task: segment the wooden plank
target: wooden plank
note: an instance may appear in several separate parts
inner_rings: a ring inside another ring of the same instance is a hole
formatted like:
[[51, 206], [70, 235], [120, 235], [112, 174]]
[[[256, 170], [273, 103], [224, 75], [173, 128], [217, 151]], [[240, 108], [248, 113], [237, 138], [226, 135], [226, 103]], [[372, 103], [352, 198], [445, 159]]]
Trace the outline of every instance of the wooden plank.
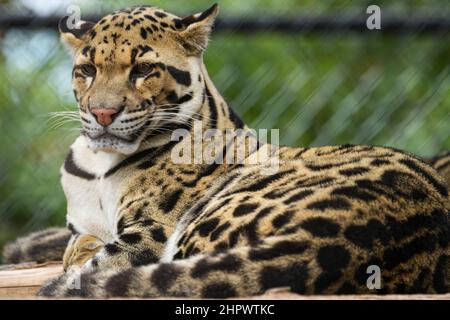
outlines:
[[2, 266], [0, 273], [0, 299], [32, 298], [36, 297], [36, 294], [40, 287], [47, 281], [60, 275], [63, 271], [62, 264], [59, 262], [50, 262], [45, 264], [29, 263], [17, 265]]

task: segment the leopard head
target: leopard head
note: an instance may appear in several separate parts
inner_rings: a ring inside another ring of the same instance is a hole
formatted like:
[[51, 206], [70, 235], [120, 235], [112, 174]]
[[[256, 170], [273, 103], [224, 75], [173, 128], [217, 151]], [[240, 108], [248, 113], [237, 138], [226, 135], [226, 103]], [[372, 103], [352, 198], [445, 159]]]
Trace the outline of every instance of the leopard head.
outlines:
[[59, 25], [62, 40], [70, 47], [74, 55], [74, 60], [72, 76], [75, 97], [78, 103], [83, 133], [87, 138], [90, 149], [129, 154], [138, 150], [143, 140], [152, 133], [164, 132], [177, 126], [183, 126], [195, 116], [202, 104], [204, 82], [202, 78], [202, 54], [206, 48], [218, 9], [216, 4], [203, 12], [182, 18], [153, 7], [136, 7], [120, 10], [104, 17], [96, 23], [81, 21], [75, 22], [69, 17], [62, 18]]

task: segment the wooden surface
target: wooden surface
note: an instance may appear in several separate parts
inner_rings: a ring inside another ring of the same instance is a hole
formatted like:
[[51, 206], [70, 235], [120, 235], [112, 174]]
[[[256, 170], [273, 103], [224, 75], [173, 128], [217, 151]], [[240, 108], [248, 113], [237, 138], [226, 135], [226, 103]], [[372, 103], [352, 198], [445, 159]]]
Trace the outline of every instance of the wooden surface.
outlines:
[[29, 263], [17, 265], [0, 266], [0, 299], [35, 298], [37, 292], [42, 285], [44, 283], [48, 280], [56, 277], [63, 272], [62, 265], [60, 262], [51, 262], [43, 264]]
[[[60, 262], [51, 262], [43, 264], [29, 263], [17, 265], [12, 265], [0, 266], [0, 299], [31, 299], [36, 298], [36, 294], [40, 287], [48, 280], [56, 277], [63, 272], [62, 265]], [[438, 295], [386, 295], [382, 296], [372, 295], [360, 295], [320, 296], [302, 296], [289, 292], [289, 288], [277, 288], [267, 291], [264, 295], [244, 298], [242, 299], [263, 299], [304, 300], [398, 300], [422, 300], [441, 299], [450, 300], [450, 294]]]

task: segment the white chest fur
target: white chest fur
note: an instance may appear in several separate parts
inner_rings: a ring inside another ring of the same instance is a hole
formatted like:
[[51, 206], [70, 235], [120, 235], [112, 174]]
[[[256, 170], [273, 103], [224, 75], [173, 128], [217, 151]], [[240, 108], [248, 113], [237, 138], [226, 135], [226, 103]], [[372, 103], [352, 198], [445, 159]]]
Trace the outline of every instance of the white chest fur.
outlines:
[[105, 242], [113, 242], [117, 235], [117, 207], [120, 195], [122, 189], [123, 181], [116, 179], [112, 176], [105, 178], [104, 174], [123, 159], [121, 155], [102, 152], [95, 153], [88, 148], [84, 137], [79, 137], [71, 147], [72, 153], [72, 170], [61, 169], [61, 181], [67, 200], [67, 221], [72, 224], [77, 231], [84, 234], [91, 234], [101, 239]]

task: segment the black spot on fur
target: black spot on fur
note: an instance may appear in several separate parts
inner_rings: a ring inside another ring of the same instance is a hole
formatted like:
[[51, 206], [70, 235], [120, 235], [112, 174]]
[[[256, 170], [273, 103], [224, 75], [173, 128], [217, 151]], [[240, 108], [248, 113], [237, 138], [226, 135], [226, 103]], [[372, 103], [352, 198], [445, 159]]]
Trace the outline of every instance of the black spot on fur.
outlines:
[[138, 47], [141, 52], [140, 51], [139, 57], [141, 57], [148, 52], [153, 51], [153, 50], [150, 46], [146, 45], [139, 45]]
[[233, 213], [233, 216], [236, 217], [242, 216], [253, 212], [258, 208], [258, 204], [254, 204], [244, 203], [245, 204], [241, 204], [237, 207], [235, 209]]
[[424, 229], [440, 231], [439, 238], [441, 240], [448, 239], [449, 235], [448, 218], [445, 212], [438, 210], [433, 210], [431, 213], [417, 214], [404, 219], [398, 220], [393, 217], [389, 216], [386, 217], [385, 225], [389, 231], [390, 236], [397, 242], [418, 233]]
[[206, 285], [202, 290], [202, 294], [201, 294], [203, 298], [211, 298], [222, 299], [237, 296], [237, 293], [235, 289], [231, 284], [224, 282], [216, 282], [218, 283], [214, 283]]
[[310, 218], [304, 221], [301, 225], [302, 227], [313, 235], [319, 237], [336, 237], [340, 230], [340, 226], [336, 223], [329, 219], [321, 217], [317, 217], [315, 218]]
[[401, 263], [405, 262], [417, 255], [425, 252], [430, 253], [434, 251], [438, 242], [438, 240], [435, 235], [427, 234], [415, 238], [409, 242], [401, 245], [386, 249], [383, 256], [384, 266], [387, 270], [391, 270]]
[[294, 168], [293, 170], [289, 170], [277, 173], [258, 180], [258, 181], [250, 185], [237, 190], [237, 191], [233, 193], [250, 192], [261, 190], [265, 188], [271, 184], [272, 183], [280, 179], [285, 176], [295, 172]]
[[140, 29], [140, 34], [143, 39], [146, 39], [147, 37], [147, 31], [143, 28]]
[[191, 93], [186, 94], [181, 97], [176, 101], [178, 105], [179, 104], [182, 104], [191, 100], [193, 96], [193, 95], [192, 91]]
[[352, 168], [339, 170], [339, 173], [345, 176], [349, 176], [360, 175], [369, 171], [369, 169], [364, 167], [354, 167]]
[[181, 269], [172, 264], [166, 263], [161, 263], [153, 272], [151, 276], [151, 282], [157, 289], [163, 293], [166, 293], [168, 290], [182, 273]]
[[351, 207], [351, 205], [346, 199], [338, 197], [340, 198], [325, 199], [310, 203], [307, 207], [307, 209], [324, 211], [325, 210], [349, 210]]
[[174, 25], [176, 29], [181, 29], [183, 26], [182, 20], [177, 18], [175, 18], [174, 20], [173, 18]]
[[331, 271], [324, 272], [319, 275], [319, 276], [314, 282], [315, 293], [317, 294], [324, 293], [325, 290], [331, 285], [337, 281], [342, 277], [342, 271], [338, 270], [333, 270]]
[[323, 293], [330, 285], [334, 283], [342, 277], [343, 270], [349, 264], [350, 260], [350, 254], [343, 246], [337, 245], [329, 245], [320, 248], [317, 257], [317, 261], [323, 271], [318, 278], [314, 281], [315, 293]]
[[308, 269], [305, 263], [294, 263], [286, 268], [274, 267], [270, 266], [264, 267], [261, 271], [260, 277], [260, 281], [261, 287], [263, 291], [267, 290], [271, 288], [282, 287], [290, 287], [291, 291], [296, 292], [294, 293], [302, 294], [306, 292], [306, 282], [308, 279]]
[[314, 177], [312, 178], [303, 179], [297, 182], [296, 185], [297, 187], [308, 188], [306, 187], [325, 186], [331, 184], [334, 180], [335, 182], [335, 178], [329, 177], [321, 178]]
[[237, 256], [230, 254], [223, 256], [219, 261], [211, 261], [211, 259], [202, 259], [197, 262], [191, 272], [191, 276], [195, 278], [203, 278], [211, 272], [217, 271], [230, 272], [236, 272], [241, 268], [242, 262]]
[[157, 17], [162, 18], [167, 17], [167, 14], [163, 12], [157, 11], [154, 12], [154, 13]]
[[230, 222], [225, 222], [225, 223], [219, 226], [211, 233], [210, 240], [213, 241], [217, 240], [223, 232], [231, 226]]
[[391, 164], [389, 160], [381, 159], [375, 159], [371, 161], [371, 165], [378, 167], [385, 165]]
[[351, 225], [346, 228], [344, 232], [345, 237], [350, 241], [360, 247], [366, 249], [371, 249], [373, 245], [374, 241], [379, 240], [384, 244], [389, 240], [385, 225], [378, 220], [374, 219], [370, 219], [366, 225]]
[[165, 212], [166, 213], [170, 212], [173, 208], [174, 208], [183, 192], [183, 190], [182, 189], [178, 189], [173, 192], [165, 199], [159, 204], [159, 208]]
[[289, 223], [291, 219], [294, 214], [294, 212], [290, 211], [288, 211], [274, 218], [272, 222], [273, 227], [278, 229]]
[[131, 51], [131, 64], [134, 64], [135, 62], [136, 57], [138, 53], [138, 49], [137, 48], [133, 48]]
[[144, 15], [145, 18], [153, 22], [157, 22], [159, 21], [152, 16], [150, 15], [145, 14], [147, 15]]
[[130, 284], [136, 272], [132, 269], [128, 269], [119, 272], [109, 278], [105, 285], [105, 289], [108, 295], [114, 297], [123, 297], [127, 296]]
[[350, 254], [347, 249], [342, 246], [338, 245], [329, 245], [320, 248], [317, 257], [317, 261], [322, 269], [327, 272], [331, 272], [345, 268], [349, 264], [350, 260]]
[[196, 228], [198, 231], [200, 236], [205, 237], [207, 236], [216, 228], [220, 221], [219, 218], [212, 218], [214, 219], [210, 219], [202, 223]]
[[372, 201], [376, 199], [376, 197], [366, 191], [362, 190], [359, 188], [355, 186], [344, 186], [346, 187], [341, 187], [337, 188], [331, 192], [331, 195], [344, 196], [348, 198], [353, 199], [365, 201], [367, 202]]
[[147, 249], [147, 250], [140, 251], [140, 252], [136, 254], [130, 255], [130, 261], [132, 265], [132, 266], [136, 267], [146, 265], [153, 263], [156, 263], [159, 259], [159, 258], [151, 249]]
[[281, 241], [268, 248], [258, 248], [252, 249], [249, 253], [249, 258], [256, 261], [259, 260], [271, 260], [286, 255], [298, 254], [302, 254], [308, 247], [306, 242], [298, 241]]
[[191, 84], [191, 77], [189, 72], [178, 69], [175, 67], [171, 66], [167, 66], [167, 69], [168, 71], [175, 80], [178, 83], [186, 86], [190, 86]]
[[137, 233], [127, 233], [120, 235], [120, 240], [121, 240], [128, 244], [136, 244], [140, 242], [142, 238], [141, 234]]
[[178, 100], [178, 96], [175, 91], [171, 90], [173, 91], [169, 91], [166, 96], [167, 101], [170, 102], [174, 103]]
[[198, 253], [199, 251], [199, 249], [195, 247], [196, 246], [192, 243], [186, 247], [185, 254], [186, 257], [194, 255]]
[[119, 246], [117, 244], [113, 243], [112, 244], [108, 244], [104, 247], [107, 254], [111, 255], [115, 255], [121, 252], [121, 250]]
[[151, 234], [154, 240], [161, 243], [165, 243], [167, 240], [167, 238], [162, 227], [159, 227], [152, 230], [151, 229]]
[[73, 225], [72, 223], [68, 223], [68, 228], [70, 231], [72, 235], [78, 234], [79, 233]]
[[291, 196], [287, 199], [282, 202], [285, 204], [291, 204], [291, 203], [299, 201], [313, 194], [314, 192], [310, 190], [303, 190]]
[[142, 221], [141, 224], [142, 226], [147, 227], [152, 226], [154, 224], [154, 220], [150, 219], [146, 219]]
[[355, 182], [358, 188], [367, 190], [376, 194], [382, 195], [389, 199], [393, 201], [397, 201], [397, 197], [392, 193], [394, 192], [387, 192], [384, 188], [383, 190], [383, 185], [376, 181], [372, 181], [367, 179], [359, 179], [361, 180], [356, 180]]

